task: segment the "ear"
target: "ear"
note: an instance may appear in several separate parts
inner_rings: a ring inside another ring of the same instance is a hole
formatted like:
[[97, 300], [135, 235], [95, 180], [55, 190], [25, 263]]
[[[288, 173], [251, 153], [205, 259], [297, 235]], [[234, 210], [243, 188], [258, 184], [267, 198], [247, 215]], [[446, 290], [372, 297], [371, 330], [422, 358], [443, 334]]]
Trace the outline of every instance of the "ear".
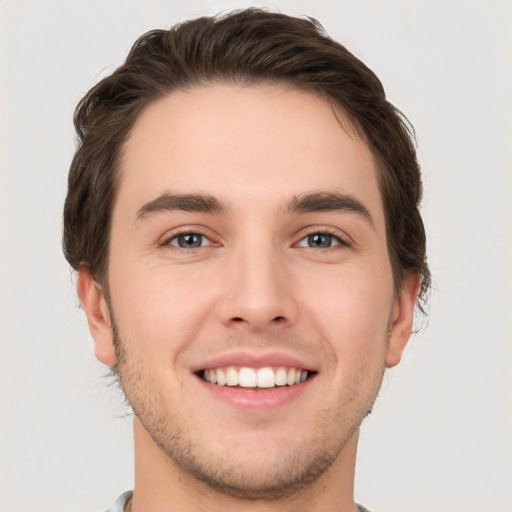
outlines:
[[415, 307], [421, 282], [421, 275], [414, 273], [406, 273], [402, 287], [397, 297], [396, 297], [392, 315], [392, 324], [390, 327], [390, 336], [386, 361], [386, 365], [388, 368], [396, 366], [400, 361], [404, 350], [410, 337], [412, 329]]
[[81, 264], [78, 270], [77, 289], [78, 295], [87, 317], [89, 328], [95, 343], [95, 352], [97, 359], [105, 365], [114, 366], [117, 362], [115, 354], [113, 339], [113, 335], [108, 307], [100, 285], [94, 279], [90, 267]]

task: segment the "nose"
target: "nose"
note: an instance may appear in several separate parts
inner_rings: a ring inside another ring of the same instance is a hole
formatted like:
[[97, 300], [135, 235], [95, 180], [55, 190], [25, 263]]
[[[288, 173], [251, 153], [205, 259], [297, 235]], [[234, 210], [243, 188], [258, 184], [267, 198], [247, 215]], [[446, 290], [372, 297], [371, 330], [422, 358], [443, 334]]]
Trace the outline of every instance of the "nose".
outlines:
[[254, 250], [254, 246], [238, 252], [233, 259], [229, 262], [224, 283], [223, 297], [219, 311], [221, 322], [228, 327], [249, 332], [260, 332], [288, 327], [294, 324], [298, 315], [298, 307], [293, 291], [293, 278], [286, 262], [286, 258], [274, 250]]

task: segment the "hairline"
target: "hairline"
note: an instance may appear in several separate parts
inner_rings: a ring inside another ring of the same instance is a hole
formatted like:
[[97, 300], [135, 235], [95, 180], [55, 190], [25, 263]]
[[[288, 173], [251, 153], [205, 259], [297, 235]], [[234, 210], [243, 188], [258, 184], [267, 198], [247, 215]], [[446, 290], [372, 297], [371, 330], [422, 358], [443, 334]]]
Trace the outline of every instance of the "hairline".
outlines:
[[101, 266], [101, 271], [94, 277], [108, 293], [109, 287], [108, 282], [110, 255], [110, 244], [114, 209], [123, 178], [123, 164], [128, 146], [136, 124], [143, 112], [158, 101], [177, 92], [189, 92], [201, 88], [208, 88], [225, 85], [244, 87], [273, 86], [286, 91], [310, 94], [319, 99], [331, 108], [333, 114], [340, 127], [351, 137], [356, 138], [365, 144], [373, 159], [375, 167], [376, 175], [385, 222], [385, 231], [387, 251], [392, 270], [395, 296], [399, 293], [402, 287], [405, 268], [400, 265], [399, 275], [395, 275], [395, 265], [393, 261], [389, 232], [388, 217], [383, 189], [383, 175], [387, 172], [386, 165], [378, 151], [370, 142], [363, 128], [355, 117], [328, 93], [312, 85], [283, 77], [256, 77], [246, 76], [234, 77], [229, 75], [219, 76], [208, 79], [197, 79], [184, 84], [177, 85], [161, 92], [147, 97], [136, 106], [132, 112], [126, 133], [122, 137], [115, 150], [113, 176], [113, 192], [110, 206], [109, 225], [107, 225], [105, 258]]

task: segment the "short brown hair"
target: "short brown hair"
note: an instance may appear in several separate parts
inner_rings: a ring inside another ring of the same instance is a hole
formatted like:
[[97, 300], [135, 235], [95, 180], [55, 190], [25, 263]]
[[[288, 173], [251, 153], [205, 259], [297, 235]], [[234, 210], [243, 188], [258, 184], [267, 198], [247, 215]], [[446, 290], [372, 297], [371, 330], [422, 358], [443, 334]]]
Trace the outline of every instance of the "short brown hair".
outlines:
[[141, 110], [151, 102], [174, 91], [217, 82], [240, 83], [278, 82], [317, 94], [345, 114], [359, 135], [370, 146], [379, 167], [379, 183], [385, 210], [388, 249], [396, 290], [401, 288], [405, 270], [422, 275], [420, 298], [424, 300], [430, 284], [430, 273], [427, 265], [425, 232], [419, 209], [422, 192], [421, 176], [415, 149], [414, 131], [408, 121], [386, 98], [382, 84], [370, 69], [340, 44], [328, 37], [317, 20], [297, 18], [259, 9], [247, 9], [220, 16], [199, 18], [176, 25], [167, 30], [153, 30], [140, 37], [133, 46], [123, 65], [92, 88], [77, 106], [74, 118], [78, 144], [68, 177], [68, 192], [64, 208], [63, 248], [67, 260], [76, 270], [82, 262], [90, 265], [96, 280], [106, 281], [112, 209], [116, 195], [121, 150]]

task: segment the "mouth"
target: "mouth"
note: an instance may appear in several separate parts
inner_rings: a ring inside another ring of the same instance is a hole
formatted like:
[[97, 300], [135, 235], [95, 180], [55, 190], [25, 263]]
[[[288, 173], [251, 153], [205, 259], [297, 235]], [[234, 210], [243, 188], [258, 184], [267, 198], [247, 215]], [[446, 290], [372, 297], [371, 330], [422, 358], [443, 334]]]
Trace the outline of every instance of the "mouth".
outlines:
[[301, 384], [312, 378], [317, 372], [296, 367], [273, 367], [269, 366], [265, 367], [255, 368], [244, 366], [241, 367], [231, 366], [223, 367], [201, 369], [195, 374], [205, 382], [219, 386], [257, 390], [266, 390], [278, 387], [292, 386], [296, 386]]

